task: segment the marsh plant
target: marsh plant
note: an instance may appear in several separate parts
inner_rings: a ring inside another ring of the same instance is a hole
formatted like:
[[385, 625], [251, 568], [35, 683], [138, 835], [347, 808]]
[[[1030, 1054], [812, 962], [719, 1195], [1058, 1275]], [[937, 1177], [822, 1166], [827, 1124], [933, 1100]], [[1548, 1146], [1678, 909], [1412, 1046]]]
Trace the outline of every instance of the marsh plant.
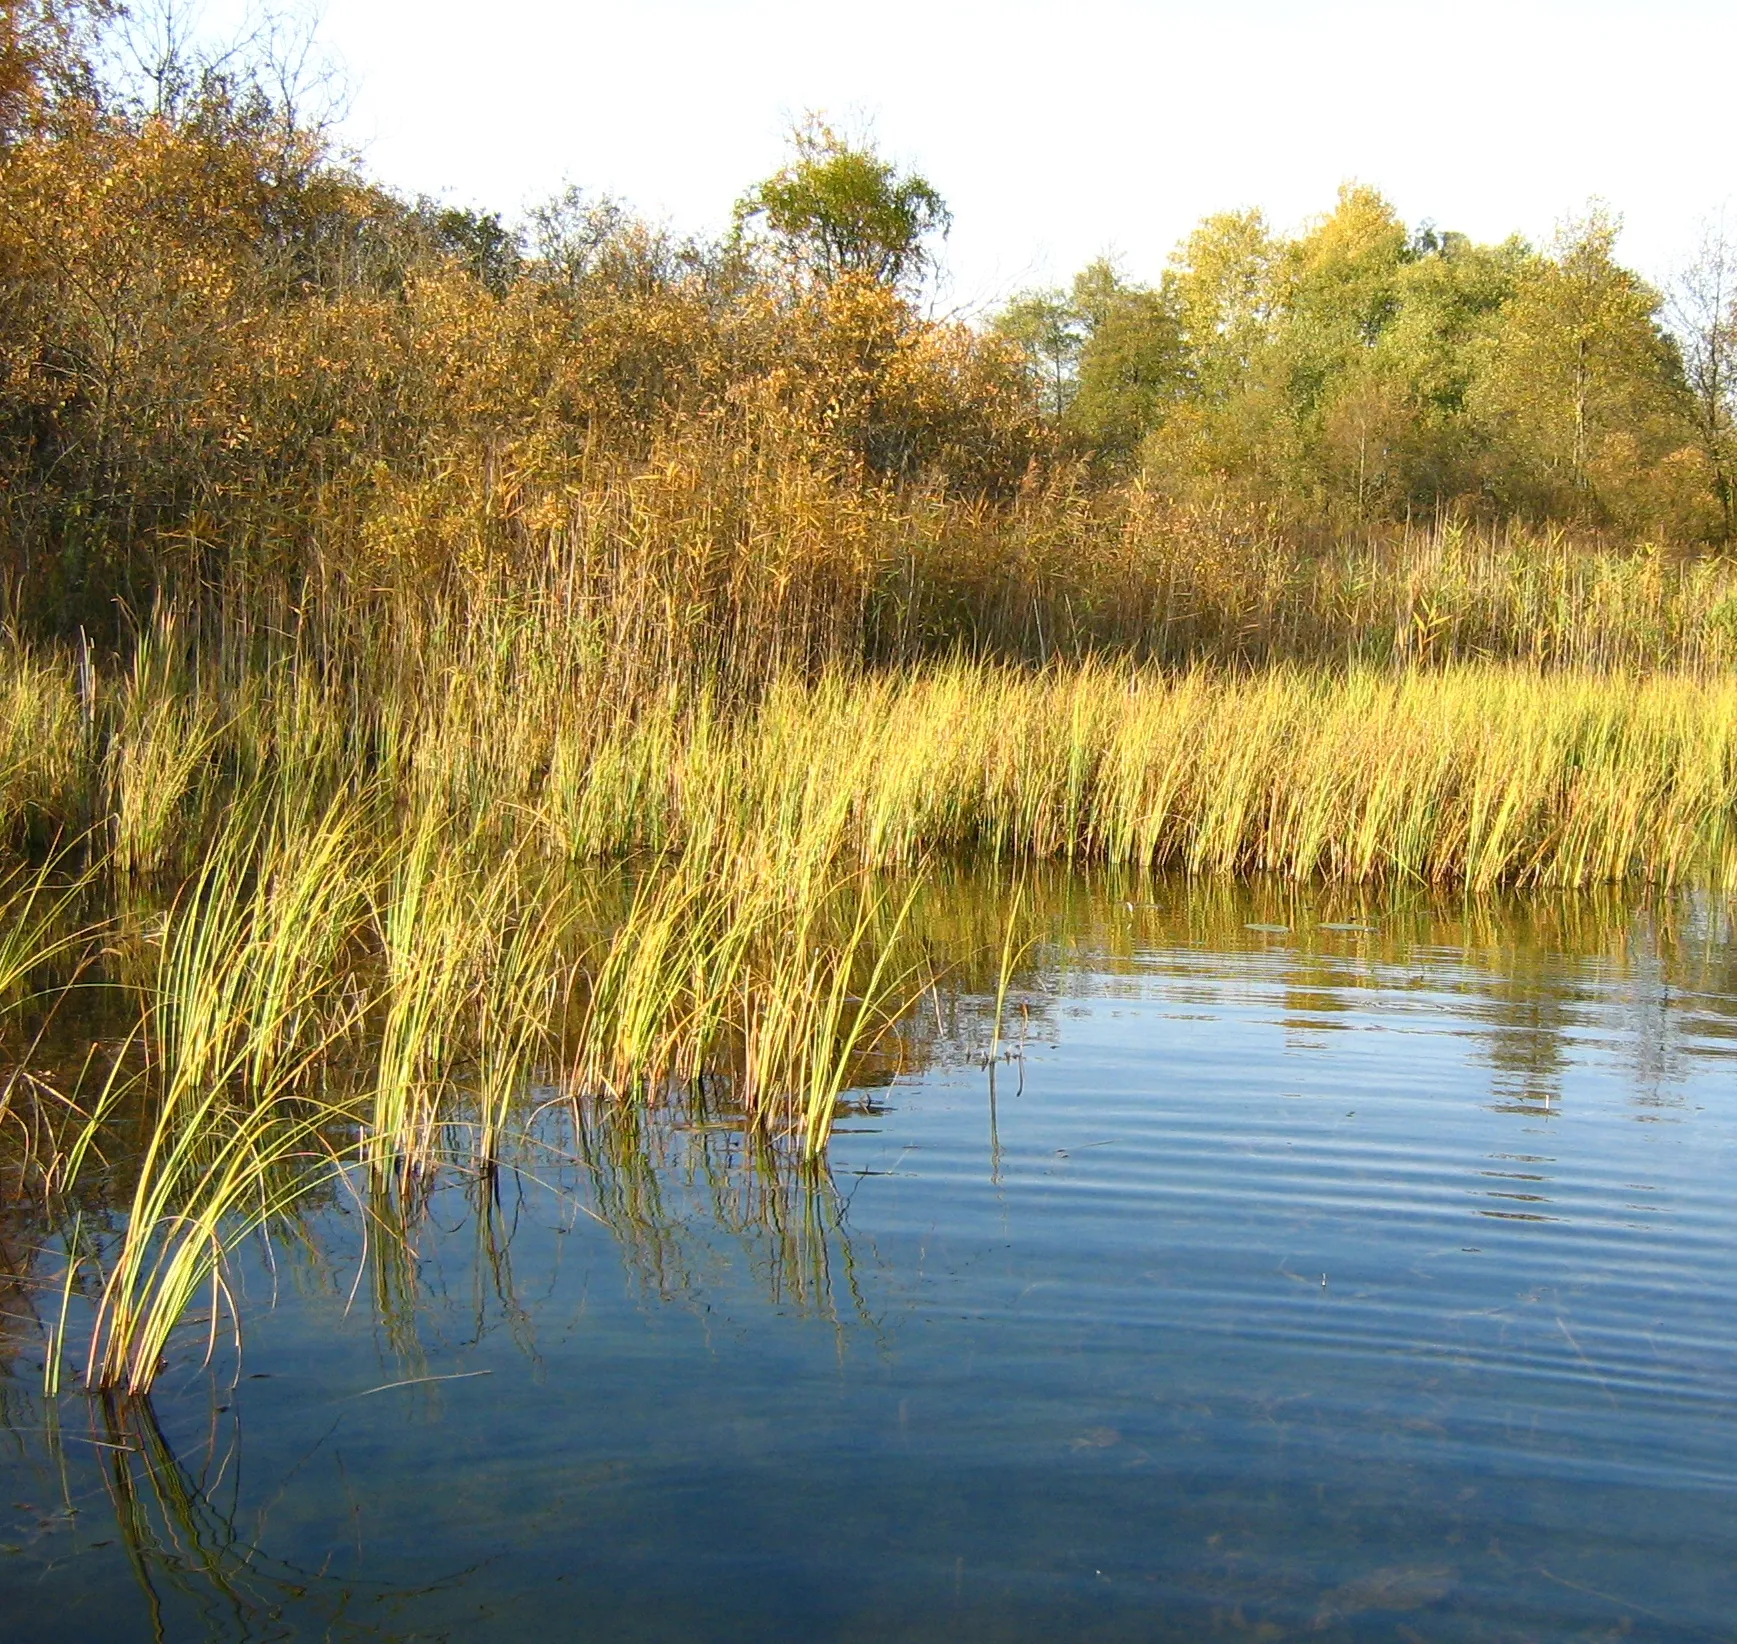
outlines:
[[[867, 1057], [898, 1063], [897, 1022], [930, 978], [899, 940], [908, 901], [854, 873], [835, 873], [802, 889], [778, 885], [740, 839], [588, 878], [530, 867], [526, 842], [509, 851], [433, 811], [407, 817], [381, 797], [340, 787], [328, 802], [304, 809], [244, 788], [222, 810], [192, 872], [137, 935], [112, 921], [69, 935], [44, 935], [38, 878], [14, 891], [8, 953], [19, 976], [41, 973], [69, 943], [87, 948], [77, 987], [106, 991], [128, 1029], [57, 1078], [16, 1071], [8, 1101], [33, 1108], [32, 1136], [47, 1138], [28, 1178], [68, 1225], [47, 1379], [52, 1388], [75, 1345], [69, 1319], [84, 1320], [83, 1383], [135, 1393], [148, 1389], [183, 1318], [202, 1302], [207, 1354], [240, 1319], [227, 1279], [231, 1255], [251, 1236], [281, 1234], [310, 1194], [378, 1182], [361, 1194], [384, 1240], [379, 1203], [416, 1201], [420, 1184], [449, 1169], [489, 1177], [528, 1111], [523, 1092], [534, 1079], [573, 1100], [664, 1105], [708, 1085], [744, 1131], [812, 1159], [822, 1155], [835, 1108]], [[87, 1199], [110, 1206], [106, 1216], [84, 1217]]]
[[[926, 865], [972, 852], [1012, 863], [1094, 861], [1136, 871], [1257, 872], [1358, 883], [1571, 887], [1632, 880], [1729, 886], [1736, 707], [1729, 684], [1672, 675], [1600, 676], [1489, 665], [1418, 671], [1164, 672], [1108, 662], [1032, 674], [983, 663], [787, 680], [736, 704], [664, 690], [630, 714], [593, 725], [503, 693], [485, 709], [387, 702], [352, 731], [289, 661], [268, 694], [226, 695], [221, 676], [158, 687], [196, 696], [190, 715], [217, 727], [192, 771], [174, 854], [193, 868], [155, 886], [156, 910], [67, 925], [52, 915], [99, 883], [153, 893], [109, 828], [87, 835], [80, 874], [61, 889], [50, 866], [15, 876], [4, 954], [17, 1021], [10, 1105], [44, 1144], [36, 1182], [70, 1219], [99, 1180], [115, 1214], [66, 1240], [71, 1317], [87, 1318], [83, 1376], [91, 1387], [148, 1388], [180, 1323], [201, 1301], [208, 1349], [237, 1318], [224, 1275], [239, 1242], [281, 1226], [306, 1194], [367, 1172], [401, 1195], [440, 1169], [493, 1170], [533, 1082], [587, 1100], [659, 1105], [722, 1092], [740, 1129], [819, 1159], [842, 1099], [871, 1071], [900, 1065], [902, 1024], [950, 963], [911, 940], [910, 909]], [[32, 1065], [29, 1018], [44, 1016], [55, 987], [103, 991], [126, 1027], [74, 1066]], [[136, 702], [79, 739], [112, 785], [109, 748], [136, 723]], [[304, 741], [308, 716], [333, 720], [323, 759], [277, 768], [273, 748]], [[1013, 917], [979, 943], [999, 964], [998, 1000], [1021, 948]], [[485, 761], [464, 716], [481, 710], [503, 727]]]
[[299, 100], [241, 53], [173, 56], [149, 86], [126, 76], [119, 8], [71, 3], [0, 7], [0, 848], [0, 1166], [61, 1232], [33, 1287], [51, 1344], [44, 1377], [128, 1397], [149, 1388], [184, 1328], [212, 1351], [239, 1328], [234, 1259], [246, 1240], [282, 1241], [313, 1194], [348, 1194], [371, 1228], [374, 1281], [388, 1290], [434, 1183], [494, 1183], [539, 1108], [703, 1112], [761, 1153], [820, 1170], [837, 1113], [914, 1054], [955, 968], [990, 967], [989, 1060], [1002, 1051], [1025, 914], [940, 945], [914, 927], [924, 887], [973, 859], [1033, 884], [1050, 863], [1339, 886], [1567, 889], [1637, 883], [1728, 891], [1737, 875], [1737, 577], [1730, 559], [1730, 394], [1692, 371], [1734, 323], [1724, 307], [1676, 342], [1599, 219], [1540, 249], [1407, 230], [1378, 195], [1349, 188], [1323, 220], [1288, 238], [1249, 215], [1209, 219], [1155, 287], [1100, 267], [979, 327], [931, 315], [923, 292], [950, 218], [934, 187], [818, 119], [800, 128], [788, 167], [743, 195], [725, 240], [679, 242], [612, 202], [570, 192], [522, 224], [401, 199], [345, 161]]

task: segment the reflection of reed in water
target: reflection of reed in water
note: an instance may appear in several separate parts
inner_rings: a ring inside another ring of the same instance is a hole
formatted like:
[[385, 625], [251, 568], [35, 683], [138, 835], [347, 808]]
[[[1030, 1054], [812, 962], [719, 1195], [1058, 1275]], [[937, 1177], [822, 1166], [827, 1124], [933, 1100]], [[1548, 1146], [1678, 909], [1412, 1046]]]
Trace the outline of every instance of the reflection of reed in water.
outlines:
[[[48, 1456], [70, 1510], [87, 1466], [81, 1447], [89, 1446], [112, 1516], [113, 1527], [142, 1595], [152, 1636], [157, 1640], [250, 1640], [286, 1636], [286, 1617], [315, 1622], [328, 1640], [386, 1641], [417, 1636], [354, 1617], [358, 1601], [400, 1603], [464, 1579], [469, 1570], [412, 1589], [338, 1578], [275, 1558], [238, 1527], [242, 1437], [239, 1419], [214, 1408], [203, 1467], [197, 1473], [177, 1455], [163, 1431], [149, 1396], [102, 1396], [90, 1400], [91, 1428], [86, 1435], [64, 1435], [52, 1420], [45, 1431]], [[80, 1533], [104, 1541], [104, 1528], [79, 1515]], [[69, 1438], [81, 1451], [68, 1452]]]
[[517, 1171], [511, 1174], [513, 1205], [509, 1212], [506, 1203], [506, 1177], [496, 1168], [477, 1173], [468, 1180], [466, 1195], [471, 1208], [474, 1338], [481, 1341], [487, 1327], [488, 1301], [491, 1294], [506, 1323], [511, 1340], [523, 1357], [534, 1364], [540, 1364], [533, 1316], [518, 1293], [512, 1258], [512, 1242], [524, 1207], [522, 1179]]
[[[700, 1252], [683, 1194], [698, 1190], [708, 1224], [743, 1242], [772, 1295], [834, 1313], [851, 1285], [841, 1213], [824, 1169], [798, 1169], [788, 1143], [803, 1123], [767, 1123], [751, 1068], [767, 1038], [744, 1027], [784, 1018], [738, 1011], [742, 988], [762, 1004], [803, 994], [807, 949], [769, 949], [749, 966], [731, 943], [760, 941], [781, 917], [767, 884], [753, 881], [741, 931], [719, 946], [713, 869], [661, 893], [631, 871], [568, 887], [573, 962], [615, 991], [578, 981], [563, 1010], [544, 1000], [545, 1044], [519, 1039], [479, 1061], [473, 1029], [517, 1012], [476, 954], [499, 958], [517, 987], [543, 975], [547, 929], [527, 902], [493, 947], [477, 946], [470, 872], [427, 934], [463, 933], [450, 973], [470, 1038], [423, 999], [416, 1020], [442, 1021], [438, 1043], [401, 1078], [419, 1115], [401, 1151], [375, 1149], [369, 1170], [353, 1168], [358, 1131], [379, 1139], [378, 1068], [369, 1046], [385, 976], [345, 945], [301, 935], [306, 906], [341, 903], [363, 949], [381, 916], [361, 889], [328, 890], [333, 853], [373, 851], [355, 818], [318, 849], [300, 834], [282, 848], [275, 891], [212, 879], [231, 925], [168, 923], [116, 951], [138, 973], [97, 998], [170, 983], [134, 950], [154, 944], [211, 985], [160, 1000], [153, 1078], [186, 1097], [186, 1181], [232, 1158], [257, 1223], [281, 1246], [343, 1177], [363, 1207], [375, 1310], [388, 1348], [410, 1376], [422, 1373], [415, 1249], [429, 1197], [441, 1184], [466, 1183], [477, 1216], [479, 1309], [491, 1287], [515, 1335], [530, 1342], [530, 1319], [515, 1308], [506, 1159], [539, 1102], [573, 1103], [573, 1140], [599, 1207], [647, 1289], [664, 1296], [691, 1290]], [[806, 1068], [826, 1126], [877, 1087], [941, 1063], [967, 1064], [996, 1044], [996, 1022], [1018, 1023], [1018, 1044], [1054, 1038], [1059, 993], [1149, 990], [1155, 978], [1227, 998], [1281, 996], [1287, 1029], [1312, 1033], [1358, 1001], [1418, 982], [1481, 1039], [1499, 1092], [1535, 1102], [1558, 1092], [1573, 1023], [1590, 987], [1622, 1018], [1654, 1101], [1682, 1060], [1666, 1001], [1686, 989], [1700, 994], [1699, 1017], [1737, 1025], [1737, 977], [1727, 897], [1705, 893], [1603, 890], [1509, 896], [1260, 879], [1244, 883], [1026, 864], [1017, 891], [1007, 868], [939, 861], [913, 893], [907, 880], [862, 875], [812, 903], [810, 933], [838, 1005], [791, 1067]], [[106, 1111], [97, 1167], [66, 1192], [50, 1121], [56, 1102], [20, 1076], [7, 1088], [0, 1156], [9, 1201], [41, 1201], [63, 1225], [82, 1213], [91, 1245], [78, 1284], [99, 1286], [135, 1203], [158, 1100], [144, 1077]], [[572, 1070], [576, 1032], [609, 1049], [610, 1079], [558, 1088], [528, 1084], [534, 1050], [548, 1069]], [[865, 1036], [841, 1037], [881, 955], [899, 948], [902, 981]], [[219, 1204], [202, 1211], [201, 1284], [220, 1274], [235, 1238]], [[160, 1364], [161, 1332], [108, 1367], [147, 1381]], [[168, 1186], [151, 1199], [171, 1233], [188, 1197]], [[265, 969], [244, 988], [231, 973], [268, 960], [296, 973], [271, 986]], [[134, 1301], [156, 1306], [144, 1235]], [[163, 1332], [195, 1287], [187, 1283], [161, 1306]], [[25, 1274], [12, 1289], [40, 1302], [42, 1281]], [[211, 1070], [239, 1069], [220, 1101]], [[29, 1217], [12, 1245], [37, 1248]], [[528, 959], [506, 938], [530, 929]], [[662, 932], [654, 966], [641, 936]], [[431, 846], [426, 871], [449, 872]]]
[[420, 1339], [419, 1324], [423, 1298], [418, 1269], [416, 1237], [428, 1207], [431, 1180], [420, 1174], [403, 1176], [397, 1183], [381, 1171], [359, 1171], [363, 1185], [368, 1244], [364, 1262], [371, 1288], [375, 1322], [404, 1380], [427, 1374], [427, 1358]]
[[847, 1313], [865, 1321], [868, 1316], [840, 1195], [824, 1162], [719, 1114], [702, 1096], [692, 1106], [672, 1112], [587, 1102], [575, 1108], [574, 1150], [587, 1176], [592, 1209], [616, 1238], [628, 1270], [644, 1291], [664, 1302], [699, 1297], [715, 1264], [707, 1235], [712, 1228], [735, 1240], [747, 1256], [750, 1271], [770, 1302], [839, 1323]]
[[[653, 1104], [624, 1104], [604, 1099], [538, 1104], [534, 1122], [506, 1134], [497, 1170], [475, 1171], [453, 1163], [439, 1170], [398, 1177], [355, 1166], [345, 1178], [360, 1207], [363, 1237], [353, 1281], [345, 1281], [346, 1264], [321, 1248], [319, 1218], [303, 1220], [296, 1241], [305, 1269], [336, 1295], [364, 1282], [381, 1348], [395, 1381], [429, 1383], [424, 1397], [438, 1398], [422, 1331], [425, 1318], [468, 1287], [423, 1271], [449, 1248], [450, 1207], [435, 1214], [444, 1199], [460, 1198], [466, 1207], [470, 1340], [482, 1340], [498, 1316], [519, 1353], [534, 1365], [539, 1357], [534, 1316], [523, 1295], [514, 1255], [517, 1237], [527, 1225], [559, 1230], [576, 1215], [593, 1218], [610, 1231], [631, 1280], [659, 1303], [698, 1304], [720, 1277], [719, 1235], [741, 1250], [754, 1283], [769, 1302], [835, 1323], [869, 1317], [840, 1196], [825, 1165], [809, 1160], [791, 1138], [770, 1138], [727, 1110], [720, 1098], [727, 1086], [712, 1082]], [[866, 1111], [862, 1099], [852, 1099], [846, 1112]]]
[[[435, 1396], [420, 1325], [429, 1305], [429, 1287], [422, 1275], [422, 1243], [429, 1234], [436, 1200], [449, 1190], [461, 1194], [468, 1211], [466, 1222], [471, 1234], [470, 1269], [474, 1340], [484, 1335], [491, 1295], [515, 1344], [528, 1360], [537, 1360], [534, 1322], [519, 1293], [512, 1262], [512, 1242], [518, 1219], [517, 1209], [509, 1212], [504, 1200], [516, 1192], [521, 1176], [510, 1153], [497, 1168], [466, 1171], [455, 1167], [397, 1177], [366, 1169], [353, 1170], [348, 1177], [364, 1207], [365, 1245], [358, 1258], [356, 1284], [365, 1276], [381, 1347], [393, 1367], [393, 1379], [408, 1383], [429, 1381], [428, 1397]], [[315, 1265], [337, 1271], [316, 1254]]]
[[637, 1105], [612, 1106], [576, 1104], [574, 1112], [574, 1148], [589, 1178], [595, 1213], [616, 1237], [630, 1271], [642, 1290], [664, 1301], [678, 1298], [695, 1288], [689, 1260], [682, 1254], [684, 1218], [667, 1210], [660, 1156], [669, 1132], [650, 1109]]
[[[1637, 1083], [1637, 1099], [1656, 1104], [1688, 1065], [1682, 1016], [1670, 1004], [1693, 993], [1700, 1034], [1737, 1038], [1737, 948], [1732, 941], [1732, 898], [1721, 892], [1604, 886], [1586, 890], [1472, 893], [1415, 886], [1380, 889], [1268, 877], [1242, 882], [1038, 866], [1024, 873], [1014, 948], [1031, 946], [1008, 980], [1008, 1013], [1023, 1013], [1035, 1040], [1055, 1036], [1054, 997], [1068, 991], [1140, 994], [1157, 983], [1200, 989], [1202, 997], [1255, 1002], [1280, 994], [1287, 1029], [1313, 1044], [1320, 1028], [1364, 1002], [1388, 1004], [1421, 987], [1480, 1043], [1498, 1098], [1533, 1104], [1558, 1098], [1576, 1024], [1594, 1004], [1613, 1024]], [[990, 1036], [997, 934], [1016, 897], [1006, 874], [957, 867], [931, 873], [912, 915], [913, 930], [936, 951], [960, 956], [939, 972], [935, 1010], [915, 1013], [903, 1026], [910, 1065], [968, 1059]]]
[[700, 1132], [691, 1143], [699, 1173], [708, 1183], [718, 1224], [741, 1240], [771, 1301], [840, 1323], [840, 1282], [856, 1318], [867, 1319], [853, 1248], [845, 1223], [844, 1206], [824, 1161], [803, 1156], [761, 1134], [746, 1136], [734, 1150], [725, 1136]]

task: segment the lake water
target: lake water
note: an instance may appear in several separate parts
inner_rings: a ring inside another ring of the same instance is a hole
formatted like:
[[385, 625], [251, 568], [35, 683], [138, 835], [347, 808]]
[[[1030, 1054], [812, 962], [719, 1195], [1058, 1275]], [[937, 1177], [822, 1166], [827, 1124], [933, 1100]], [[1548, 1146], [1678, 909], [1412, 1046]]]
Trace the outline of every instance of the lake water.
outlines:
[[[824, 1176], [806, 1175], [696, 1112], [610, 1120], [551, 1105], [498, 1190], [457, 1178], [434, 1189], [399, 1255], [342, 1192], [310, 1218], [305, 1240], [247, 1260], [244, 1361], [208, 1375], [192, 1338], [147, 1407], [106, 1408], [73, 1394], [44, 1409], [34, 1338], [14, 1327], [0, 1397], [0, 1636], [7, 1640], [278, 1639], [830, 1641], [913, 1640], [1737, 1640], [1737, 958], [1724, 901], [1702, 897], [1474, 903], [1051, 879], [1032, 893], [1033, 948], [1010, 990], [1002, 1060], [983, 1067], [993, 982], [967, 967], [932, 1006], [917, 1064], [852, 1102]], [[999, 893], [962, 881], [929, 910], [940, 945], [963, 943], [976, 904], [992, 944]]]

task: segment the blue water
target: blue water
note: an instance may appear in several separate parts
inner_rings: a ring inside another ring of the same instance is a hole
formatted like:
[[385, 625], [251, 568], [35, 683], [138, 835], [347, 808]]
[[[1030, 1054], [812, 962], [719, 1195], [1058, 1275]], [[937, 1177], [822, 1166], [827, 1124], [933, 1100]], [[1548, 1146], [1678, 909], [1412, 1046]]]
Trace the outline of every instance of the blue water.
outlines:
[[1737, 1640], [1737, 961], [1723, 907], [1702, 899], [1592, 909], [1358, 907], [1160, 890], [1152, 907], [1080, 883], [1054, 904], [1014, 989], [991, 1091], [982, 987], [939, 1002], [923, 1064], [858, 1098], [818, 1179], [745, 1150], [735, 1131], [672, 1112], [621, 1122], [549, 1108], [513, 1174], [440, 1185], [412, 1226], [413, 1262], [375, 1264], [361, 1203], [335, 1195], [298, 1246], [249, 1256], [243, 1363], [204, 1373], [194, 1340], [144, 1412], [61, 1399], [55, 1441], [28, 1343], [14, 1339], [0, 1444], [0, 1636], [6, 1639], [897, 1640]]

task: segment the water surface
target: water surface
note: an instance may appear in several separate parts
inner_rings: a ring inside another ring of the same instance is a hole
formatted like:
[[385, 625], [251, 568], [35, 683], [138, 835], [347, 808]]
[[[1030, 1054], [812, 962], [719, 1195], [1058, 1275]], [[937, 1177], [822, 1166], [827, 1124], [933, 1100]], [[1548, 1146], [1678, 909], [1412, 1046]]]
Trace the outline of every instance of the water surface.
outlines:
[[[805, 1174], [699, 1110], [583, 1120], [555, 1101], [500, 1181], [439, 1183], [393, 1247], [346, 1192], [331, 1194], [298, 1240], [248, 1258], [245, 1359], [202, 1372], [194, 1339], [145, 1407], [40, 1400], [37, 1338], [16, 1324], [0, 1388], [0, 1636], [9, 1639], [896, 1640], [1737, 1640], [1737, 959], [1724, 903], [1706, 898], [1466, 903], [1051, 879], [1028, 896], [1035, 945], [1013, 983], [995, 1076], [983, 1063], [1004, 884], [944, 883], [923, 907], [937, 948], [964, 955], [906, 1072], [856, 1096], [824, 1175]], [[4, 1230], [15, 1272], [38, 1234], [14, 1211]], [[45, 1304], [21, 1285], [11, 1312]]]

